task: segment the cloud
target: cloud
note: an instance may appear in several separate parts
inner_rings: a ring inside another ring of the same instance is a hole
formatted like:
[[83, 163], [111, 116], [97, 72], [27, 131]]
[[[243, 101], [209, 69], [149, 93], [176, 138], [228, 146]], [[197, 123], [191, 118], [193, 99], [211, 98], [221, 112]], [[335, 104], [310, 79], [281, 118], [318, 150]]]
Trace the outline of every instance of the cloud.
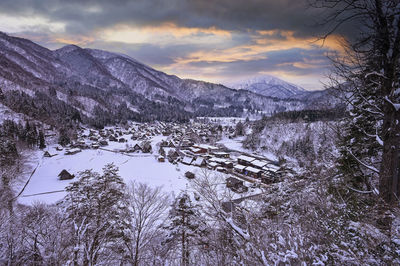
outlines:
[[[237, 77], [266, 73], [274, 73], [292, 80], [301, 81], [301, 76], [311, 85], [311, 78], [318, 80], [329, 65], [324, 55], [327, 51], [340, 50], [338, 34], [329, 38], [321, 49], [321, 42], [315, 42], [315, 36], [327, 29], [314, 26], [320, 11], [307, 8], [307, 0], [233, 0], [114, 0], [1, 0], [0, 5], [0, 30], [29, 38], [52, 49], [58, 48], [65, 44], [75, 44], [86, 47], [104, 49], [128, 54], [136, 59], [166, 72], [186, 77], [203, 79], [216, 82]], [[353, 28], [349, 27], [341, 32], [351, 36]]]

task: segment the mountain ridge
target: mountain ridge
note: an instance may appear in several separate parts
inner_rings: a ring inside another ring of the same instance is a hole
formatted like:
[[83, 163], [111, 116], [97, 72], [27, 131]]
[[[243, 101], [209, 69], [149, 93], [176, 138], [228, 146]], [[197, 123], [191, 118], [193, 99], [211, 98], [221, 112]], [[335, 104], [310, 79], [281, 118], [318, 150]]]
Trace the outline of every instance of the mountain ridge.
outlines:
[[287, 82], [281, 79], [271, 75], [259, 75], [231, 84], [231, 87], [238, 90], [247, 90], [265, 96], [271, 97], [275, 97], [283, 99], [291, 98], [299, 94], [307, 93], [308, 91], [301, 87], [292, 83]]
[[[34, 101], [38, 93], [42, 94], [40, 99], [45, 98], [49, 101], [63, 101], [70, 109], [70, 115], [76, 111], [83, 120], [87, 122], [95, 119], [102, 120], [101, 124], [114, 123], [122, 116], [121, 120], [128, 119], [148, 121], [155, 120], [176, 120], [185, 120], [197, 116], [243, 116], [245, 111], [260, 112], [267, 115], [280, 111], [298, 110], [307, 108], [307, 103], [301, 99], [282, 99], [260, 95], [246, 90], [236, 90], [219, 84], [189, 79], [181, 79], [174, 75], [170, 75], [152, 68], [128, 56], [117, 53], [96, 49], [82, 48], [76, 45], [68, 45], [52, 51], [29, 40], [0, 33], [0, 87], [5, 92], [10, 101], [13, 96], [27, 102]], [[3, 99], [2, 103], [12, 108], [11, 104]], [[85, 106], [87, 102], [91, 102], [90, 106]], [[37, 112], [36, 107], [29, 106], [33, 109]], [[20, 91], [20, 96], [14, 95]], [[18, 100], [13, 102], [18, 105]], [[21, 105], [18, 109], [24, 109]]]

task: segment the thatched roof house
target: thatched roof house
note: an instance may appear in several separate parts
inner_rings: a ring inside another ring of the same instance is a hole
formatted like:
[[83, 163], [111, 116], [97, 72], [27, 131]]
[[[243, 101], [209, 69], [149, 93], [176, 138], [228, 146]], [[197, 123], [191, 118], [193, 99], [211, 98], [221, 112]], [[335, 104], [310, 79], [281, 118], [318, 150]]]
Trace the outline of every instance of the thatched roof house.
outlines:
[[74, 175], [70, 174], [67, 170], [63, 169], [65, 170], [62, 170], [58, 176], [60, 180], [69, 180], [74, 178]]

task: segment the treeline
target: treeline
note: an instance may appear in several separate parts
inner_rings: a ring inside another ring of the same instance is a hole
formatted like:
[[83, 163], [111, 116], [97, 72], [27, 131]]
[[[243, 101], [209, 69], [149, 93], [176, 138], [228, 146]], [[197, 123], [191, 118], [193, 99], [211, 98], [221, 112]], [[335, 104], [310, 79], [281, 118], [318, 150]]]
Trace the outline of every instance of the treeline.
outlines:
[[339, 106], [341, 107], [331, 109], [323, 110], [305, 110], [295, 111], [279, 112], [268, 118], [265, 120], [274, 121], [279, 121], [279, 120], [291, 122], [297, 122], [301, 120], [306, 122], [327, 121], [337, 120], [342, 118], [347, 115], [346, 112], [345, 106]]
[[77, 109], [54, 97], [42, 92], [36, 92], [34, 96], [31, 96], [23, 92], [17, 91], [5, 91], [0, 99], [0, 102], [15, 112], [24, 114], [34, 119], [50, 125], [57, 126], [64, 125], [73, 121], [82, 121], [82, 115]]
[[7, 139], [7, 141], [16, 142], [20, 142], [24, 143], [29, 147], [33, 148], [34, 147], [38, 147], [41, 149], [46, 148], [44, 132], [40, 125], [26, 121], [23, 126], [22, 122], [17, 123], [12, 120], [5, 120], [0, 126], [0, 140], [5, 143]]
[[[233, 265], [318, 264], [348, 264], [355, 261], [362, 263], [372, 261], [378, 264], [398, 263], [397, 245], [391, 244], [388, 238], [381, 239], [380, 245], [386, 248], [377, 248], [371, 241], [370, 231], [376, 235], [375, 227], [362, 224], [363, 210], [353, 210], [342, 203], [344, 199], [337, 195], [342, 190], [325, 189], [330, 179], [317, 173], [308, 172], [306, 178], [295, 177], [296, 183], [287, 176], [287, 182], [273, 184], [260, 195], [237, 204], [231, 201], [238, 196], [221, 189], [221, 177], [205, 172], [196, 175], [191, 184], [193, 191], [184, 191], [174, 198], [162, 192], [161, 188], [152, 188], [145, 184], [125, 184], [114, 164], [107, 164], [101, 174], [90, 169], [79, 173], [76, 181], [66, 188], [67, 194], [60, 202], [51, 205], [36, 203], [31, 206], [24, 206], [16, 204], [16, 193], [9, 189], [6, 183], [0, 183], [0, 264], [6, 265]], [[357, 224], [366, 231], [355, 228]]]

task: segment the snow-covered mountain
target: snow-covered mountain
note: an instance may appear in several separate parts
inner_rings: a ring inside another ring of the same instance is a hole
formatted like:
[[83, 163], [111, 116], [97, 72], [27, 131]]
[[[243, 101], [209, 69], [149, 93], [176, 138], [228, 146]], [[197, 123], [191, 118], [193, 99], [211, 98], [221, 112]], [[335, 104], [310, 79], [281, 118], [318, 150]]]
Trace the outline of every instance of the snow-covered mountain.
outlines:
[[[37, 118], [44, 114], [55, 120], [55, 113], [62, 117], [79, 118], [86, 121], [104, 124], [126, 119], [145, 121], [158, 120], [183, 121], [195, 116], [241, 116], [248, 110], [258, 111], [268, 115], [275, 112], [306, 109], [309, 104], [302, 98], [288, 97], [304, 90], [277, 79], [268, 78], [247, 84], [258, 84], [258, 90], [234, 89], [218, 84], [195, 80], [185, 79], [156, 70], [128, 56], [106, 51], [82, 48], [75, 45], [69, 45], [53, 51], [39, 45], [29, 40], [10, 36], [0, 32], [0, 93], [4, 94], [0, 102], [13, 110], [29, 114]], [[268, 95], [261, 90], [268, 84], [276, 91]]]
[[293, 98], [291, 97], [307, 92], [303, 88], [294, 84], [285, 81], [273, 76], [269, 75], [264, 75], [260, 76], [256, 76], [246, 80], [229, 85], [233, 88], [239, 90], [246, 90], [262, 95], [270, 97], [274, 97], [282, 99]]

